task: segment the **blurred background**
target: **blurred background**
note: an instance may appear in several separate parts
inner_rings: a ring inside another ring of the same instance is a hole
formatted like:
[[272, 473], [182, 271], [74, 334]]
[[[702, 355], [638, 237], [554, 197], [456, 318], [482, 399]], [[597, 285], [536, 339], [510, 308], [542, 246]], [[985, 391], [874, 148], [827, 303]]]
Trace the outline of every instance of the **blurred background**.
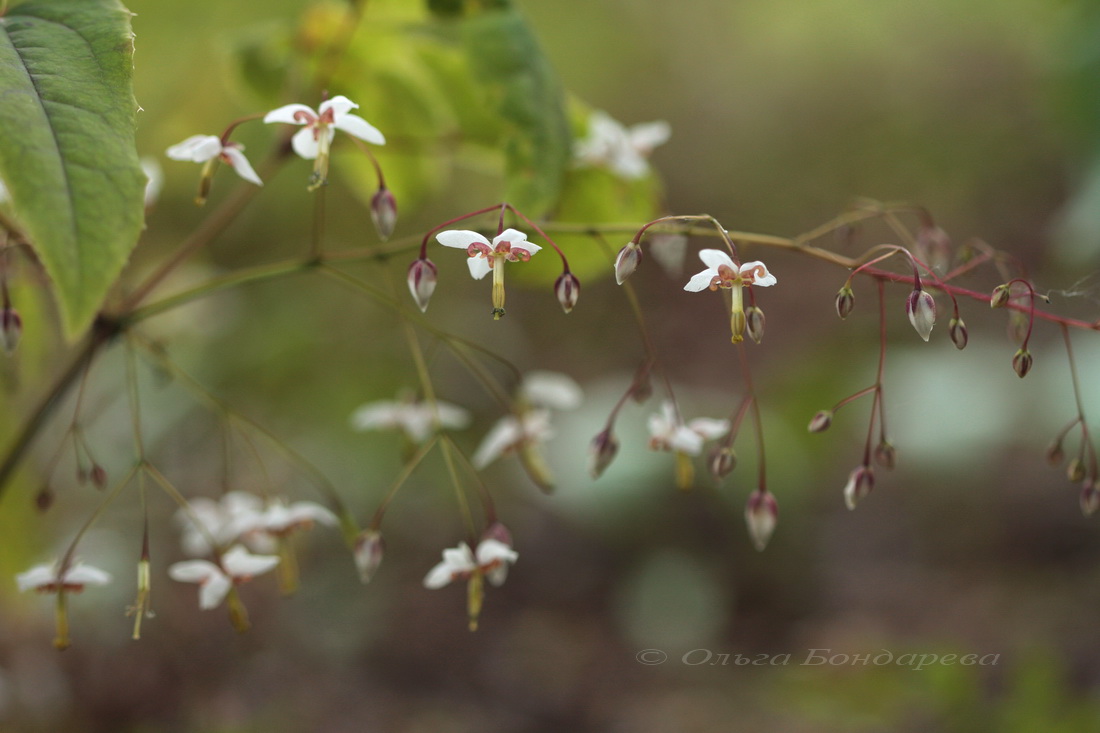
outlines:
[[[741, 514], [757, 470], [749, 431], [736, 444], [741, 465], [721, 484], [699, 463], [695, 490], [677, 492], [672, 456], [646, 450], [646, 422], [662, 395], [622, 409], [617, 460], [594, 482], [584, 468], [585, 453], [644, 356], [636, 324], [608, 263], [629, 235], [611, 234], [603, 248], [587, 237], [562, 238], [585, 286], [577, 310], [565, 317], [551, 293], [553, 259], [509, 284], [507, 318], [491, 320], [488, 283], [469, 280], [461, 254], [431, 245], [440, 280], [426, 322], [491, 349], [520, 368], [566, 371], [586, 390], [582, 408], [554, 415], [556, 436], [546, 447], [558, 490], [544, 497], [510, 455], [483, 473], [520, 556], [505, 586], [489, 591], [478, 632], [467, 631], [463, 587], [423, 590], [420, 579], [465, 532], [441, 458], [433, 452], [400, 492], [385, 519], [386, 557], [375, 579], [362, 586], [338, 532], [318, 526], [298, 544], [302, 581], [297, 595], [280, 599], [273, 577], [241, 588], [255, 627], [238, 636], [221, 610], [199, 612], [194, 587], [169, 581], [164, 568], [182, 558], [172, 500], [149, 485], [154, 611], [137, 643], [128, 637], [143, 513], [136, 488], [125, 490], [83, 540], [78, 555], [115, 575], [115, 583], [71, 598], [74, 647], [60, 654], [52, 648], [52, 600], [0, 584], [0, 729], [7, 731], [788, 731], [1100, 731], [1100, 537], [1078, 507], [1078, 486], [1043, 461], [1048, 442], [1076, 413], [1059, 329], [1036, 327], [1033, 373], [1016, 378], [1004, 314], [974, 300], [961, 303], [971, 345], [959, 353], [946, 337], [947, 301], [930, 343], [920, 342], [904, 318], [904, 288], [888, 288], [887, 423], [899, 459], [855, 512], [845, 508], [841, 489], [861, 457], [870, 401], [848, 405], [824, 435], [805, 432], [812, 414], [873, 383], [878, 350], [874, 286], [856, 282], [856, 313], [841, 323], [832, 305], [845, 271], [787, 253], [747, 247], [743, 259], [764, 259], [780, 283], [756, 294], [768, 317], [765, 342], [747, 347], [763, 412], [770, 489], [780, 502], [780, 523], [765, 553], [752, 549]], [[713, 214], [729, 229], [794, 237], [839, 214], [859, 197], [924, 205], [958, 245], [976, 237], [1019, 258], [1058, 313], [1096, 320], [1100, 263], [1100, 12], [1091, 2], [834, 0], [667, 3], [654, 0], [516, 0], [526, 24], [508, 31], [522, 50], [531, 32], [565, 91], [575, 133], [586, 109], [602, 109], [626, 125], [667, 119], [672, 138], [651, 155], [656, 175], [625, 189], [609, 178], [584, 182], [630, 203], [600, 212], [601, 221], [641, 222], [660, 211]], [[218, 292], [141, 324], [172, 364], [319, 467], [364, 524], [402, 468], [402, 443], [397, 433], [352, 431], [348, 417], [357, 406], [418, 387], [404, 332], [386, 304], [316, 275], [298, 275]], [[287, 102], [318, 103], [288, 57], [340, 32], [344, 9], [337, 3], [132, 0], [140, 153], [159, 159], [166, 180], [122, 288], [136, 284], [243, 183], [223, 168], [205, 209], [192, 204], [199, 166], [165, 159], [167, 146]], [[347, 62], [331, 79], [390, 140], [379, 156], [400, 208], [393, 264], [354, 260], [341, 269], [407, 301], [403, 273], [428, 228], [502, 198], [499, 112], [445, 64], [450, 35], [417, 2], [370, 0]], [[150, 458], [186, 496], [216, 496], [229, 488], [321, 501], [308, 475], [252, 430], [229, 430], [197, 394], [154, 360], [141, 361], [142, 422]], [[740, 401], [740, 370], [719, 296], [682, 292], [710, 238], [695, 238], [679, 272], [645, 259], [632, 281], [663, 368], [687, 416], [726, 417]], [[157, 292], [171, 294], [232, 270], [305, 255], [315, 223], [306, 161], [261, 167], [277, 132], [255, 121], [234, 132], [266, 179], [264, 188], [231, 226]], [[58, 455], [74, 407], [69, 395], [0, 505], [0, 571], [13, 574], [59, 555], [104, 495], [76, 481], [71, 450]], [[4, 369], [5, 434], [13, 434], [60, 362], [52, 303], [31, 274], [15, 283], [28, 341]], [[84, 436], [112, 479], [123, 476], [133, 457], [123, 348], [113, 349], [93, 366], [84, 397]], [[377, 183], [346, 141], [337, 143], [324, 220], [328, 252], [379, 245], [366, 208]], [[453, 356], [420, 329], [438, 396], [471, 409], [475, 421], [454, 439], [471, 453], [501, 410]], [[977, 654], [985, 665], [816, 664], [816, 655], [876, 656]], [[1100, 415], [1097, 339], [1074, 333], [1086, 415]], [[820, 242], [849, 256], [896, 237], [883, 226]], [[1004, 277], [980, 271], [960, 284], [986, 293]], [[584, 205], [549, 207], [552, 218], [586, 222]], [[57, 499], [46, 514], [34, 509], [45, 476]], [[515, 376], [493, 364], [488, 369], [510, 391]], [[476, 56], [476, 32], [461, 37]]]

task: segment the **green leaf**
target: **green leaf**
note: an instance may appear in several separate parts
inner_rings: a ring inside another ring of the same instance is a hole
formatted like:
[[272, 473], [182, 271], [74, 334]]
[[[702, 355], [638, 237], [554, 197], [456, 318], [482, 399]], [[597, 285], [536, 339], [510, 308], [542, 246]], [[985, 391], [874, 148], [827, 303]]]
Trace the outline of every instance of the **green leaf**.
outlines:
[[117, 0], [39, 0], [17, 5], [0, 19], [0, 176], [10, 191], [13, 211], [54, 283], [67, 335], [78, 333], [90, 323], [133, 249], [143, 224], [143, 191], [145, 179], [138, 161], [134, 137], [136, 104], [132, 90], [133, 39], [129, 13]]

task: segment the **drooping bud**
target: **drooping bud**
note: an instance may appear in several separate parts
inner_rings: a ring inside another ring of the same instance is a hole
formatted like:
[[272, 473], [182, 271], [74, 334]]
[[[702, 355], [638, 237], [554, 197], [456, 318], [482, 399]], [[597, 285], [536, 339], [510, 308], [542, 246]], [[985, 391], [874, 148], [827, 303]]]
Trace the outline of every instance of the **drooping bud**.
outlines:
[[1047, 464], [1052, 468], [1056, 468], [1060, 466], [1065, 456], [1061, 440], [1059, 439], [1050, 444], [1047, 449], [1045, 456]]
[[570, 313], [575, 306], [577, 302], [579, 295], [580, 284], [578, 280], [572, 273], [567, 270], [560, 275], [556, 280], [554, 288], [555, 294], [565, 313]]
[[841, 288], [836, 297], [835, 303], [837, 312], [841, 319], [846, 319], [852, 311], [854, 307], [854, 292], [847, 284]]
[[384, 550], [384, 541], [380, 532], [373, 529], [368, 529], [363, 531], [357, 536], [353, 550], [353, 559], [362, 583], [369, 583], [382, 561]]
[[6, 306], [0, 312], [0, 340], [6, 353], [10, 355], [14, 352], [19, 342], [22, 332], [22, 320], [18, 312], [10, 306]]
[[1010, 286], [1007, 284], [1002, 284], [994, 288], [991, 295], [990, 304], [991, 308], [1001, 308], [1005, 306], [1009, 300], [1010, 296]]
[[1081, 459], [1076, 457], [1071, 460], [1067, 467], [1067, 477], [1071, 482], [1076, 483], [1083, 481], [1086, 475], [1086, 472], [1084, 464]]
[[883, 440], [876, 447], [874, 453], [874, 457], [877, 464], [887, 469], [892, 470], [896, 464], [896, 451], [893, 445], [889, 441]]
[[383, 186], [371, 197], [370, 212], [372, 220], [381, 240], [385, 241], [389, 239], [393, 232], [397, 221], [397, 207], [395, 197], [387, 187]]
[[737, 457], [731, 446], [718, 444], [712, 449], [708, 457], [708, 466], [711, 474], [716, 480], [720, 481], [732, 472], [735, 468], [737, 464]]
[[949, 335], [956, 348], [960, 350], [964, 349], [968, 343], [968, 331], [962, 319], [953, 317], [949, 322]]
[[773, 533], [777, 523], [778, 515], [778, 507], [774, 496], [769, 492], [757, 489], [751, 493], [747, 502], [745, 513], [746, 524], [754, 545], [758, 551], [763, 551]]
[[106, 487], [108, 476], [106, 470], [99, 464], [94, 462], [88, 474], [93, 486], [97, 489], [103, 489]]
[[1017, 374], [1020, 378], [1024, 378], [1028, 374], [1032, 367], [1033, 363], [1033, 358], [1028, 350], [1021, 347], [1014, 355], [1012, 361], [1012, 365]]
[[588, 472], [593, 479], [599, 478], [615, 457], [619, 448], [619, 444], [610, 426], [595, 436], [590, 445], [588, 465]]
[[815, 433], [823, 432], [828, 429], [831, 425], [834, 413], [828, 410], [821, 410], [811, 420], [808, 426], [808, 432]]
[[[510, 549], [514, 548], [512, 535], [509, 529], [501, 522], [497, 520], [488, 525], [482, 533], [480, 539], [481, 541], [490, 540], [498, 541]], [[507, 567], [506, 563], [503, 567]]]
[[40, 513], [44, 513], [50, 509], [53, 504], [55, 499], [55, 495], [50, 485], [46, 484], [41, 487], [35, 496], [35, 507]]
[[615, 275], [617, 283], [621, 285], [636, 269], [642, 257], [642, 251], [638, 243], [632, 240], [620, 250], [616, 258], [615, 265]]
[[1083, 515], [1088, 517], [1095, 513], [1100, 507], [1100, 493], [1094, 484], [1086, 484], [1083, 488], [1080, 495], [1080, 504]]
[[918, 334], [924, 341], [928, 342], [936, 317], [936, 308], [934, 298], [923, 289], [915, 288], [907, 299], [906, 304], [906, 312], [912, 325]]
[[653, 388], [651, 378], [648, 370], [638, 376], [631, 388], [631, 397], [636, 404], [643, 404], [653, 395]]
[[764, 334], [765, 322], [765, 317], [762, 309], [756, 306], [751, 306], [745, 309], [746, 326], [746, 330], [750, 338], [757, 344], [761, 343]]
[[872, 490], [874, 486], [874, 476], [873, 469], [867, 465], [861, 465], [851, 472], [844, 490], [845, 503], [850, 510], [854, 509], [859, 501], [866, 497]]
[[410, 265], [407, 275], [407, 283], [411, 294], [421, 311], [425, 312], [431, 297], [437, 285], [437, 268], [428, 258], [419, 258]]

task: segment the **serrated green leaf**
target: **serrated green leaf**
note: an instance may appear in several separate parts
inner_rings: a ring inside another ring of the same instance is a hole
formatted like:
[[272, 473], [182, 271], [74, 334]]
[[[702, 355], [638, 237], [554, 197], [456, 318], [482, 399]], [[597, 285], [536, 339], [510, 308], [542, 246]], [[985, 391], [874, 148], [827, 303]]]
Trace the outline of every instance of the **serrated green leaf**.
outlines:
[[90, 323], [133, 249], [143, 224], [143, 191], [145, 179], [137, 158], [134, 135], [136, 105], [132, 90], [133, 39], [129, 13], [117, 0], [39, 0], [17, 5], [0, 19], [0, 176], [10, 191], [13, 210], [54, 283], [67, 335], [78, 333]]

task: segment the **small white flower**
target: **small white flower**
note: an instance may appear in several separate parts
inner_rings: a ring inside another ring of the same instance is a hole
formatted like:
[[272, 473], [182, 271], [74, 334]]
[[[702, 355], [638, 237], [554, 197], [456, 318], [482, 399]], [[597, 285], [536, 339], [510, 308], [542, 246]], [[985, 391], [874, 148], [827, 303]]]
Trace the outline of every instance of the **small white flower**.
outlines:
[[449, 230], [438, 233], [435, 238], [444, 246], [466, 250], [470, 258], [467, 262], [472, 278], [481, 279], [498, 265], [503, 260], [515, 262], [529, 260], [531, 256], [541, 250], [540, 246], [527, 241], [527, 234], [510, 228], [497, 235], [491, 242], [481, 234], [470, 230]]
[[303, 104], [289, 104], [266, 113], [264, 123], [278, 122], [305, 126], [292, 137], [292, 146], [296, 154], [303, 158], [312, 160], [326, 154], [337, 129], [374, 145], [385, 145], [385, 137], [379, 130], [362, 118], [349, 112], [360, 106], [341, 95], [322, 102], [317, 111]]
[[15, 577], [20, 592], [32, 590], [44, 593], [63, 590], [67, 592], [81, 592], [86, 585], [105, 585], [111, 581], [111, 575], [100, 569], [80, 563], [73, 564], [59, 575], [56, 562], [37, 565]]
[[550, 412], [545, 409], [535, 409], [524, 412], [521, 416], [508, 415], [500, 419], [486, 435], [471, 459], [473, 466], [479, 470], [484, 468], [503, 455], [523, 446], [542, 443], [554, 436], [550, 423]]
[[589, 118], [587, 136], [574, 144], [574, 159], [581, 166], [607, 167], [616, 174], [627, 179], [641, 179], [649, 172], [649, 165], [646, 159], [654, 148], [667, 142], [671, 133], [670, 126], [664, 121], [644, 123], [627, 128], [602, 111], [594, 111]]
[[175, 563], [168, 568], [168, 575], [176, 581], [196, 583], [200, 585], [199, 605], [202, 610], [208, 610], [219, 606], [228, 594], [233, 585], [249, 581], [254, 577], [272, 570], [279, 562], [278, 556], [253, 555], [240, 545], [235, 545], [221, 555], [220, 565], [204, 560], [192, 560]]
[[678, 452], [693, 456], [699, 455], [706, 440], [719, 438], [730, 430], [730, 422], [724, 419], [700, 418], [693, 419], [685, 425], [679, 417], [673, 403], [667, 400], [661, 404], [661, 412], [653, 414], [649, 417], [648, 424], [650, 435], [649, 447], [653, 450], [662, 450]]
[[579, 385], [569, 376], [563, 373], [541, 370], [527, 372], [520, 385], [520, 394], [530, 405], [561, 410], [571, 410], [580, 407], [583, 402], [583, 392]]
[[438, 400], [434, 403], [402, 401], [379, 401], [361, 405], [351, 416], [351, 425], [355, 430], [400, 429], [414, 443], [421, 443], [433, 434], [437, 415], [439, 427], [450, 429], [461, 429], [466, 427], [470, 420], [469, 414], [464, 408]]
[[464, 542], [455, 548], [448, 548], [443, 551], [443, 560], [429, 571], [423, 581], [425, 587], [431, 589], [441, 588], [456, 580], [468, 579], [476, 572], [482, 572], [493, 585], [499, 586], [505, 581], [508, 567], [518, 559], [518, 554], [504, 543], [494, 539], [485, 539], [478, 544], [476, 553]]
[[725, 251], [713, 249], [704, 249], [699, 252], [700, 259], [708, 266], [705, 270], [694, 275], [684, 287], [686, 291], [697, 292], [707, 289], [732, 288], [748, 285], [763, 287], [775, 285], [777, 281], [762, 262], [755, 261], [737, 265]]
[[256, 522], [263, 510], [263, 501], [255, 495], [240, 491], [227, 492], [219, 501], [201, 497], [189, 500], [189, 511], [181, 509], [176, 514], [175, 521], [181, 526], [182, 532], [181, 542], [185, 553], [192, 556], [202, 556], [212, 554], [217, 548], [232, 545], [241, 538], [242, 531]]
[[272, 500], [262, 512], [252, 515], [238, 524], [241, 536], [247, 539], [253, 533], [265, 533], [272, 536], [283, 536], [299, 529], [308, 529], [315, 523], [333, 527], [339, 523], [335, 514], [319, 504], [307, 501], [295, 502], [289, 505], [279, 500]]
[[218, 159], [232, 167], [240, 177], [259, 186], [264, 185], [243, 153], [243, 146], [236, 142], [223, 143], [220, 138], [210, 135], [195, 135], [169, 148], [166, 152], [167, 157], [174, 160], [206, 163]]

